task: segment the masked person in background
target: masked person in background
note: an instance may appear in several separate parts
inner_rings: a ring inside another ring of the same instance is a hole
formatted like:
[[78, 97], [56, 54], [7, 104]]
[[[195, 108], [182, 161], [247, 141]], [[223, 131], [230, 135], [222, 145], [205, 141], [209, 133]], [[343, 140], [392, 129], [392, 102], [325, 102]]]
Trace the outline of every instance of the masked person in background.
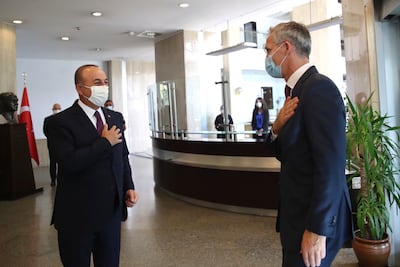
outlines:
[[268, 108], [264, 100], [260, 97], [259, 97], [255, 99], [255, 104], [252, 115], [252, 130], [257, 132], [253, 134], [253, 138], [258, 139], [264, 139], [268, 130], [269, 122], [269, 113]]
[[109, 109], [112, 110], [114, 109], [113, 101], [111, 99], [107, 99], [104, 104], [104, 107]]
[[[48, 153], [49, 155], [49, 167], [51, 182], [51, 186], [55, 186], [56, 185], [57, 175], [57, 163], [55, 159], [54, 149], [52, 145], [47, 138]], [[58, 103], [54, 103], [52, 109], [53, 114], [49, 116], [44, 119], [43, 128], [43, 132], [46, 137], [47, 137], [48, 133], [47, 128], [48, 122], [53, 116], [61, 111], [61, 105]]]
[[126, 144], [123, 132], [123, 119], [121, 114], [102, 107], [108, 96], [108, 80], [104, 71], [96, 65], [83, 65], [75, 71], [75, 88], [80, 98], [72, 106], [60, 113], [55, 115], [48, 123], [48, 137], [54, 148], [57, 162], [59, 167], [57, 188], [53, 213], [52, 222], [57, 230], [60, 257], [64, 266], [91, 266], [91, 257], [95, 266], [102, 266], [115, 267], [119, 266], [121, 226], [121, 220], [127, 219], [127, 212], [126, 207], [133, 207], [139, 198], [132, 179], [132, 173], [128, 157], [129, 153]]

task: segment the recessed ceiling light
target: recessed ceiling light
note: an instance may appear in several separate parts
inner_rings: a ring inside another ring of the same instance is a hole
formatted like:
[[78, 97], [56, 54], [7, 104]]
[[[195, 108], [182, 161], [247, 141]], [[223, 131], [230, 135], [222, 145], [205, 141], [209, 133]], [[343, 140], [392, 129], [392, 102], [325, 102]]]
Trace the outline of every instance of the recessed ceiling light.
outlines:
[[102, 51], [102, 48], [94, 48], [94, 51], [98, 52]]
[[70, 37], [66, 36], [63, 36], [59, 38], [62, 39], [60, 40], [66, 41], [70, 40]]
[[134, 36], [135, 34], [135, 32], [131, 31], [129, 31], [128, 34], [130, 36]]
[[24, 22], [21, 20], [16, 20], [18, 19], [11, 21], [15, 24], [21, 24]]
[[179, 3], [178, 7], [179, 6], [181, 8], [186, 8], [190, 6], [189, 3]]
[[96, 11], [94, 12], [92, 12], [91, 15], [97, 17], [98, 17], [102, 16], [102, 12]]
[[137, 37], [155, 38], [156, 37], [162, 34], [160, 33], [159, 33], [151, 31], [146, 31], [136, 34]]

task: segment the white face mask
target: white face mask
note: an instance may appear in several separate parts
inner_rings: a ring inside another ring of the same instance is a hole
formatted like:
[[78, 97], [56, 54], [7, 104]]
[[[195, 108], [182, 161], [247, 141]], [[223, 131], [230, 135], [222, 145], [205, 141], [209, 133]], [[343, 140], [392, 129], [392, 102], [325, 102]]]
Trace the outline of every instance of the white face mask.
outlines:
[[100, 107], [103, 106], [104, 102], [108, 99], [109, 91], [109, 86], [105, 85], [99, 86], [93, 86], [89, 87], [84, 85], [83, 86], [91, 89], [91, 96], [86, 98], [94, 104]]
[[285, 61], [287, 57], [287, 55], [285, 56], [279, 65], [276, 65], [273, 60], [272, 58], [275, 53], [282, 47], [283, 43], [270, 55], [268, 55], [265, 61], [265, 68], [267, 72], [271, 77], [278, 78], [283, 78], [281, 67], [282, 65]]
[[259, 108], [261, 108], [262, 107], [262, 103], [261, 102], [257, 102], [256, 106]]
[[59, 113], [61, 110], [59, 109], [53, 109], [53, 114]]
[[112, 110], [113, 110], [113, 106], [109, 105], [111, 106], [106, 106], [107, 109]]

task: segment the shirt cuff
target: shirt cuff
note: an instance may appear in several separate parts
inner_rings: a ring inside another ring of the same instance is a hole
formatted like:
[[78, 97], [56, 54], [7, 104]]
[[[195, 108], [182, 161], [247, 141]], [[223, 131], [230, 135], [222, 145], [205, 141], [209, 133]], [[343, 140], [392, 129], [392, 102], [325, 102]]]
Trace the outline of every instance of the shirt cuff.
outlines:
[[271, 133], [271, 141], [275, 141], [278, 136], [279, 135], [275, 134], [272, 128], [272, 126], [270, 131]]

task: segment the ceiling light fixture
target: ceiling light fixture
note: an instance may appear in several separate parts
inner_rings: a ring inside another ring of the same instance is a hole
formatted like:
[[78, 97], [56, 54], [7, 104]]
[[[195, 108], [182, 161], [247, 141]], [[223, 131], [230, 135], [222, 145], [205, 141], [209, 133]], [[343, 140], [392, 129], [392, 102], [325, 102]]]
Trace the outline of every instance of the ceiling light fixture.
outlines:
[[178, 7], [179, 6], [181, 8], [188, 8], [190, 6], [189, 3], [179, 3]]
[[249, 48], [257, 48], [257, 44], [252, 42], [243, 42], [233, 46], [227, 47], [217, 50], [207, 53], [206, 54], [206, 55], [217, 56], [222, 55], [233, 52]]
[[60, 40], [66, 41], [70, 40], [70, 37], [66, 36], [63, 36], [59, 38], [62, 39]]
[[98, 17], [102, 16], [102, 12], [96, 11], [95, 11], [90, 14], [93, 16]]
[[131, 31], [129, 31], [128, 34], [130, 36], [134, 36], [135, 34], [135, 32]]
[[12, 21], [14, 24], [21, 24], [24, 22], [22, 20], [18, 20], [16, 19]]
[[145, 31], [140, 33], [139, 33], [135, 36], [139, 37], [152, 38], [154, 38], [158, 36], [162, 34], [160, 33], [159, 33], [151, 31]]
[[307, 27], [310, 32], [313, 31], [329, 27], [329, 26], [333, 26], [338, 24], [342, 24], [343, 22], [343, 17], [341, 16], [338, 16], [325, 20], [310, 24]]
[[94, 48], [94, 51], [98, 52], [102, 51], [102, 48]]

